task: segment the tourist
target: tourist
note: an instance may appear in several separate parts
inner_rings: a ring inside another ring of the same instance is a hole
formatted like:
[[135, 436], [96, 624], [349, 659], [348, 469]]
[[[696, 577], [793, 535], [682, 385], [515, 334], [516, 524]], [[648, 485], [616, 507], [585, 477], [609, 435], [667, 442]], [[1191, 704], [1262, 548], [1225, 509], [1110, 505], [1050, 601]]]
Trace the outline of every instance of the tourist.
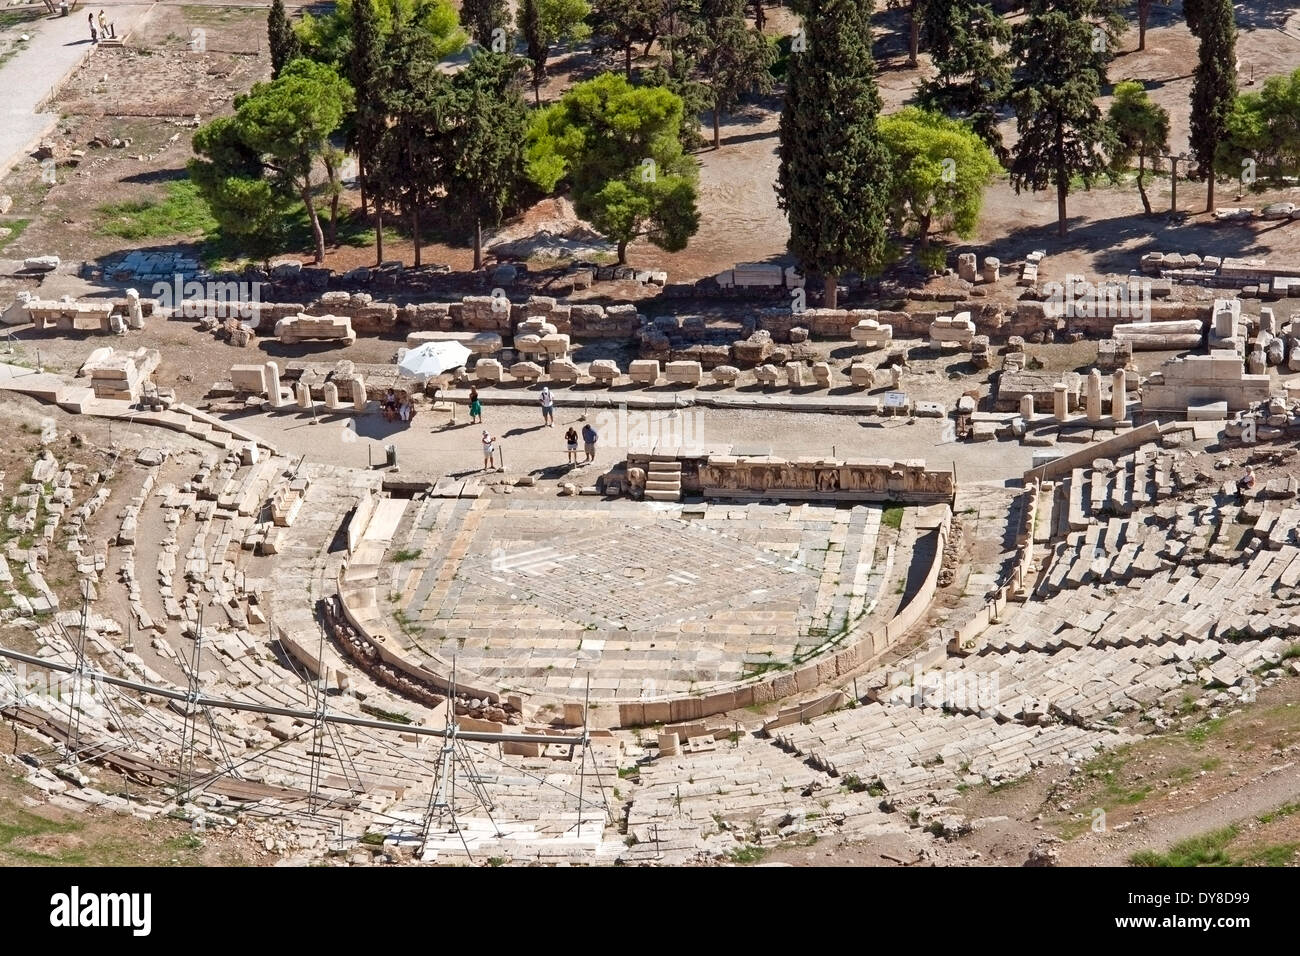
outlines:
[[553, 418], [554, 402], [553, 397], [548, 387], [543, 387], [540, 397], [540, 401], [544, 422], [546, 427], [553, 427]]
[[409, 423], [413, 414], [413, 407], [411, 399], [408, 394], [403, 400], [399, 409], [399, 416], [402, 422]]
[[582, 436], [586, 458], [584, 462], [594, 462], [598, 437], [597, 433], [590, 423], [586, 423], [582, 430]]
[[398, 403], [394, 389], [390, 386], [387, 390], [383, 404], [383, 414], [386, 421], [393, 421], [396, 416]]
[[487, 430], [483, 430], [481, 440], [484, 459], [483, 470], [492, 470], [495, 451], [495, 438]]
[[1255, 483], [1255, 474], [1252, 466], [1248, 466], [1242, 477], [1238, 480], [1237, 487], [1237, 503], [1239, 506], [1244, 504], [1246, 492], [1254, 487]]
[[102, 8], [97, 15], [97, 19], [100, 35], [105, 38], [109, 37], [109, 32], [106, 21], [105, 13]]
[[566, 432], [565, 437], [568, 459], [569, 464], [576, 464], [578, 451], [578, 434], [571, 425]]
[[92, 43], [98, 43], [98, 34], [93, 13], [88, 13], [88, 20]]
[[482, 405], [476, 388], [471, 388], [469, 395], [469, 411], [471, 416], [470, 423], [482, 423]]

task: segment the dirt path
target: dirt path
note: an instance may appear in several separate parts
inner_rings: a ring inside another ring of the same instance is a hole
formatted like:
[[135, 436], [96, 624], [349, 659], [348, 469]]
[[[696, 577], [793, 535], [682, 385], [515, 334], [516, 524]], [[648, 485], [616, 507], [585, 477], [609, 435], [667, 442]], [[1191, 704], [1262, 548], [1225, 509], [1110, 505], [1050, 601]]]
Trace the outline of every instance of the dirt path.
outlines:
[[1071, 843], [1061, 855], [1063, 864], [1095, 866], [1123, 866], [1137, 850], [1166, 851], [1172, 844], [1251, 819], [1296, 799], [1300, 792], [1300, 762], [1292, 760], [1280, 765], [1259, 778], [1245, 783], [1238, 789], [1224, 793], [1191, 808], [1144, 820], [1119, 833], [1110, 832], [1094, 840], [1082, 840]]

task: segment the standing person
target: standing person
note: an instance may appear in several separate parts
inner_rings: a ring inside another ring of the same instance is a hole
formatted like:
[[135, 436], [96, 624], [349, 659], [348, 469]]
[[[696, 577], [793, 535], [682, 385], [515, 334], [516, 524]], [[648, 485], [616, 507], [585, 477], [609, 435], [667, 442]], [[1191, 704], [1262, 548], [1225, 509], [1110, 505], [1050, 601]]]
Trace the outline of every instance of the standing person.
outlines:
[[565, 436], [568, 460], [568, 464], [577, 464], [578, 444], [578, 434], [571, 425], [567, 430]]
[[104, 10], [102, 8], [98, 14], [97, 19], [99, 30], [101, 36], [107, 38], [109, 34]]
[[476, 388], [471, 388], [469, 395], [469, 401], [470, 423], [482, 423], [482, 405]]
[[495, 451], [495, 438], [487, 430], [483, 430], [481, 440], [483, 451], [484, 461], [483, 470], [492, 470]]
[[582, 428], [582, 436], [586, 458], [584, 462], [594, 462], [596, 453], [596, 445], [598, 438], [598, 434], [589, 422]]
[[548, 387], [543, 387], [539, 400], [541, 405], [544, 423], [546, 427], [553, 427], [553, 416], [554, 402], [553, 397]]
[[88, 21], [92, 43], [98, 43], [98, 34], [93, 13], [88, 13]]

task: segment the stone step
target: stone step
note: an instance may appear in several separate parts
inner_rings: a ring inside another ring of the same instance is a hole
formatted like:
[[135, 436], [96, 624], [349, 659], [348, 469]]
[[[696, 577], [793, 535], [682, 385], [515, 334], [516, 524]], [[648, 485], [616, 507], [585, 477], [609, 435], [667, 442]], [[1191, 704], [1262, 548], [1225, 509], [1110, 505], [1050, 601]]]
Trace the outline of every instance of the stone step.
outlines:
[[645, 498], [656, 501], [680, 501], [680, 490], [675, 492], [663, 490], [652, 490], [648, 488], [645, 493]]
[[646, 490], [670, 492], [679, 494], [681, 490], [681, 486], [680, 481], [649, 479], [646, 483]]

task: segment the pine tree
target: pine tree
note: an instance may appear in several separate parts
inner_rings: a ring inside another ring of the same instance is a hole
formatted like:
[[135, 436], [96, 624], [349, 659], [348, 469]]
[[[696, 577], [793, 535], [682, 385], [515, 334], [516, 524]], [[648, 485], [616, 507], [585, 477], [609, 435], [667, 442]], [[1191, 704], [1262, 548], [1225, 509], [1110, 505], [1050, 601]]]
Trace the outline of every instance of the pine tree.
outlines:
[[749, 28], [744, 12], [744, 0], [702, 0], [699, 16], [708, 28], [700, 32], [705, 41], [699, 54], [698, 70], [702, 83], [708, 88], [713, 124], [713, 147], [720, 147], [720, 114], [735, 109], [743, 95], [752, 91], [768, 92], [772, 84], [769, 68], [772, 60], [772, 50], [760, 32]]
[[921, 84], [920, 99], [925, 108], [965, 119], [1003, 162], [1007, 156], [998, 127], [998, 110], [1009, 94], [1012, 76], [1008, 57], [1004, 49], [1010, 39], [1010, 26], [984, 0], [927, 0], [922, 23], [922, 37], [929, 51], [938, 76]]
[[1108, 113], [1108, 120], [1113, 130], [1115, 142], [1112, 163], [1118, 173], [1127, 170], [1134, 158], [1138, 160], [1137, 186], [1146, 214], [1151, 215], [1152, 209], [1145, 187], [1146, 160], [1151, 159], [1154, 167], [1157, 157], [1167, 152], [1170, 123], [1169, 113], [1151, 100], [1140, 82], [1126, 81], [1115, 85], [1113, 100]]
[[1105, 79], [1108, 47], [1096, 42], [1098, 4], [1093, 0], [1030, 0], [1027, 19], [1013, 30], [1012, 49], [1020, 66], [1011, 95], [1020, 138], [1012, 153], [1011, 182], [1017, 193], [1027, 188], [1036, 191], [1055, 185], [1057, 193], [1059, 236], [1067, 235], [1066, 202], [1072, 178], [1079, 176], [1088, 187], [1106, 167], [1104, 154], [1111, 142], [1111, 133], [1096, 102]]
[[540, 88], [546, 77], [546, 66], [551, 46], [559, 42], [573, 43], [586, 38], [591, 32], [585, 21], [591, 10], [586, 0], [521, 0], [517, 14], [517, 25], [526, 42], [527, 56], [531, 63], [532, 84], [536, 103], [540, 106]]
[[848, 270], [867, 272], [883, 263], [886, 250], [887, 222], [892, 173], [889, 156], [876, 126], [881, 107], [871, 52], [872, 0], [794, 0], [791, 7], [803, 18], [802, 50], [792, 50], [786, 96], [780, 123], [778, 199], [790, 222], [789, 248], [805, 269], [824, 276], [827, 307], [836, 307], [838, 277]]
[[1198, 11], [1199, 47], [1191, 100], [1190, 145], [1199, 167], [1199, 175], [1205, 175], [1207, 182], [1207, 212], [1213, 211], [1215, 194], [1215, 154], [1227, 131], [1228, 120], [1236, 97], [1236, 30], [1232, 0], [1215, 0], [1202, 11]]
[[[490, 49], [493, 41], [493, 30], [501, 29], [509, 33], [510, 17], [506, 0], [461, 0], [460, 21], [475, 42], [481, 46]], [[494, 52], [507, 52], [508, 49]]]
[[283, 0], [273, 0], [268, 16], [268, 44], [271, 57], [273, 78], [278, 77], [285, 66], [300, 53], [300, 45], [289, 21]]
[[646, 54], [659, 35], [665, 8], [665, 0], [594, 0], [592, 21], [596, 34], [607, 47], [623, 53], [625, 76], [630, 80], [632, 76], [632, 64], [635, 47], [639, 44], [644, 44]]

